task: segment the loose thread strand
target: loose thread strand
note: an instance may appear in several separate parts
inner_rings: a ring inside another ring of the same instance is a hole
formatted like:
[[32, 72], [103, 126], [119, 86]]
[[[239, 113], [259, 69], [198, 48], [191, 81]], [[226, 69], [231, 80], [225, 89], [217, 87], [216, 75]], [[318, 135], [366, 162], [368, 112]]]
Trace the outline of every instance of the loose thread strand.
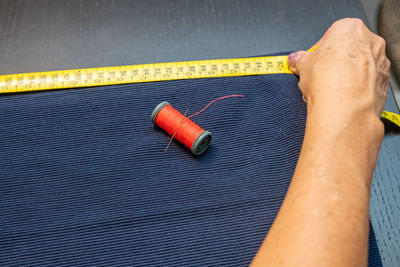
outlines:
[[220, 100], [228, 98], [236, 97], [240, 97], [241, 98], [245, 96], [243, 95], [229, 95], [221, 97], [218, 98], [213, 100], [208, 104], [201, 110], [187, 117], [188, 118], [190, 119], [191, 118], [203, 112], [204, 111], [214, 103]]

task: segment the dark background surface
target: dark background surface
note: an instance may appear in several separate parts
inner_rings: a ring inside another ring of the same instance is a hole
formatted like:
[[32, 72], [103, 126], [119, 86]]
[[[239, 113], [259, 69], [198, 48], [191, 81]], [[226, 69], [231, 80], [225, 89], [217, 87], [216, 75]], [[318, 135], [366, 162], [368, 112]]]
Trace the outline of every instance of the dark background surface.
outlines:
[[[0, 2], [0, 74], [120, 65], [205, 59], [241, 57], [295, 50], [308, 48], [319, 39], [332, 22], [343, 17], [364, 17], [359, 1], [338, 0], [324, 1], [311, 0], [301, 1], [265, 1], [247, 0], [191, 1], [175, 0], [171, 1], [153, 0], [127, 1], [117, 0], [79, 1], [42, 0], [38, 1], [4, 0]], [[371, 219], [385, 266], [400, 266], [400, 176], [400, 135], [386, 135], [382, 147], [371, 194]], [[398, 112], [392, 94], [389, 94], [386, 110]]]
[[360, 8], [356, 1], [307, 1], [300, 5], [295, 1], [240, 1], [236, 0], [208, 1], [163, 1], [159, 0], [127, 1], [61, 1], [57, 0], [21, 1], [0, 1], [0, 73], [5, 74], [23, 72], [90, 67], [204, 59], [225, 58], [251, 56], [307, 48], [320, 38], [328, 26], [336, 19], [348, 16], [363, 17]]

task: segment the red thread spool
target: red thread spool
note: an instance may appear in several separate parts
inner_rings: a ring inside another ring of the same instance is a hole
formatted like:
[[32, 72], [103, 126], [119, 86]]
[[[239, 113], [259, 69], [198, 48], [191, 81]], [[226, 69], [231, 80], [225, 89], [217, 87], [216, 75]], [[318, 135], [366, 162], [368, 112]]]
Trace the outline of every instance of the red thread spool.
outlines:
[[212, 134], [208, 131], [203, 129], [188, 118], [172, 107], [169, 103], [164, 101], [157, 106], [152, 113], [151, 118], [152, 122], [159, 127], [167, 132], [170, 136], [174, 136], [174, 138], [191, 150], [193, 154], [198, 155], [202, 154], [208, 147], [211, 140]]

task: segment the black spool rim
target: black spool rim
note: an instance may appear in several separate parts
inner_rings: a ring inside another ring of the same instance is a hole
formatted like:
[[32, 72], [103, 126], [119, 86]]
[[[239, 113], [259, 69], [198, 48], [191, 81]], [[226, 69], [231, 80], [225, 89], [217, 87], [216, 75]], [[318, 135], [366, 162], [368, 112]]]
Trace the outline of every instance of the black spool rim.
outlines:
[[171, 105], [166, 101], [164, 101], [162, 102], [156, 106], [151, 115], [151, 122], [152, 120], [153, 124], [156, 124], [155, 121], [158, 114], [161, 110], [163, 108], [168, 105]]
[[211, 141], [212, 137], [212, 133], [206, 130], [207, 131], [202, 132], [196, 139], [192, 146], [191, 150], [194, 155], [200, 155], [206, 151]]

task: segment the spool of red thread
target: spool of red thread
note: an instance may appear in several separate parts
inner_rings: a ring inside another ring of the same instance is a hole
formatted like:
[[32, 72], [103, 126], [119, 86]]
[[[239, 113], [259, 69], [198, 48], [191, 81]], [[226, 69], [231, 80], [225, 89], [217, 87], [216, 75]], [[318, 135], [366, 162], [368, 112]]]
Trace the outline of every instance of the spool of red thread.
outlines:
[[210, 143], [212, 136], [211, 132], [203, 129], [181, 113], [172, 107], [169, 103], [165, 101], [156, 106], [156, 107], [153, 111], [151, 117], [152, 122], [159, 127], [167, 132], [170, 136], [174, 136], [174, 138], [191, 150], [193, 154], [198, 155], [202, 154], [208, 147]]

